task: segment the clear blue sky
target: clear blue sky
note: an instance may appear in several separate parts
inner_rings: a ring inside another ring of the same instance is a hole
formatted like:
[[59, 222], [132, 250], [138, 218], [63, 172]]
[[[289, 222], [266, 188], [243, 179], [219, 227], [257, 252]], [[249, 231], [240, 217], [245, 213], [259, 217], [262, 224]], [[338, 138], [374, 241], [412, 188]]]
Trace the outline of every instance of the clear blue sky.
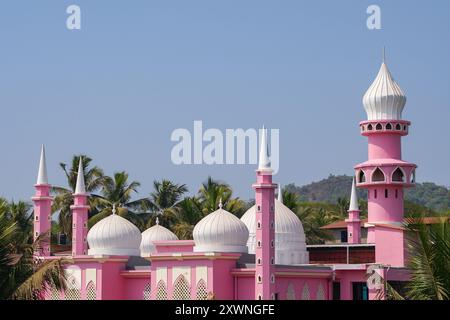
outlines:
[[[382, 47], [386, 45], [388, 66], [409, 99], [402, 116], [412, 122], [410, 135], [403, 140], [404, 159], [419, 164], [418, 180], [450, 185], [450, 147], [450, 97], [450, 1], [399, 1], [363, 0], [331, 1], [194, 0], [164, 1], [8, 0], [0, 4], [0, 101], [1, 113], [0, 138], [0, 194], [10, 199], [30, 199], [37, 172], [40, 144], [46, 144], [50, 183], [64, 185], [64, 176], [57, 163], [68, 162], [73, 154], [86, 153], [108, 174], [121, 170], [129, 172], [131, 179], [141, 181], [140, 196], [150, 193], [153, 179], [168, 178], [187, 185], [193, 192], [208, 175], [230, 183], [239, 197], [251, 198], [255, 166], [174, 166], [170, 160], [170, 133], [177, 128], [192, 128], [194, 120], [203, 120], [205, 128], [255, 128], [261, 125], [280, 129], [280, 168], [276, 182], [303, 184], [335, 174], [352, 174], [352, 166], [367, 159], [366, 139], [359, 135], [358, 121], [365, 119], [361, 98], [379, 70]], [[82, 31], [66, 30], [66, 7], [71, 4], [80, 5], [82, 12]], [[382, 11], [382, 30], [368, 30], [366, 8], [371, 4], [378, 4]]]

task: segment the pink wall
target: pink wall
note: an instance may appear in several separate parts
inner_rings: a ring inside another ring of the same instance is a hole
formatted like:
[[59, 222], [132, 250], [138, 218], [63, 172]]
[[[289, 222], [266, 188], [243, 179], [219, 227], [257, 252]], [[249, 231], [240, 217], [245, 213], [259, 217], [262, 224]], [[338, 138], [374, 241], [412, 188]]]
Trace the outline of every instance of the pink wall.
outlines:
[[389, 228], [379, 226], [375, 226], [375, 231], [376, 243], [375, 258], [377, 263], [390, 264], [388, 265], [402, 267], [405, 263], [405, 247], [403, 235], [403, 230], [399, 229]]

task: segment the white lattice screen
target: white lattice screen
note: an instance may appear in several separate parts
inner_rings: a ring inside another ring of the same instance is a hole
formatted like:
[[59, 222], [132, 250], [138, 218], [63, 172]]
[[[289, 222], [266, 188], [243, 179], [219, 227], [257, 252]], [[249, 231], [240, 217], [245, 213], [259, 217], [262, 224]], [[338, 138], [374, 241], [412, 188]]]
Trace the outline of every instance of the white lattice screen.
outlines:
[[60, 295], [60, 291], [55, 287], [52, 287], [50, 291], [50, 293], [48, 299], [51, 300], [59, 300], [61, 299]]
[[310, 292], [309, 287], [307, 283], [305, 283], [305, 284], [302, 291], [302, 300], [310, 300], [311, 296], [310, 298]]
[[81, 298], [80, 290], [78, 289], [67, 289], [65, 292], [65, 300], [80, 300]]
[[286, 297], [287, 297], [287, 300], [294, 300], [296, 299], [295, 295], [295, 291], [294, 286], [292, 283], [288, 285]]
[[174, 284], [173, 291], [172, 299], [175, 300], [190, 300], [190, 291], [189, 284], [187, 280], [183, 275], [179, 275]]
[[322, 284], [319, 284], [317, 291], [316, 298], [316, 300], [325, 300], [325, 292], [324, 288]]
[[206, 300], [207, 298], [207, 287], [205, 282], [202, 278], [197, 284], [196, 295], [196, 299], [199, 300]]
[[86, 300], [96, 300], [96, 288], [93, 282], [91, 280], [86, 287]]
[[150, 282], [146, 284], [143, 291], [143, 300], [150, 300], [151, 298], [151, 284]]
[[156, 292], [156, 300], [167, 300], [167, 291], [165, 282], [162, 280], [160, 280], [157, 285]]

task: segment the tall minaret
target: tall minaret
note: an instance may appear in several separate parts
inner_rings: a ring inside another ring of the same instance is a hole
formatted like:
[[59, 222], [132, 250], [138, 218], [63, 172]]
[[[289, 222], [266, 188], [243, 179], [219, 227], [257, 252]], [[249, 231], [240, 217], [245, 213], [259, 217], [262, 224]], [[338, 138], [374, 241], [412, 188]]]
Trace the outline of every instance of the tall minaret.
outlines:
[[403, 266], [405, 261], [405, 250], [402, 226], [404, 214], [403, 198], [404, 188], [413, 186], [415, 178], [415, 171], [416, 165], [402, 160], [401, 143], [402, 136], [406, 136], [410, 125], [409, 121], [402, 120], [402, 112], [406, 101], [406, 97], [401, 89], [392, 77], [383, 57], [383, 62], [376, 78], [363, 97], [363, 103], [369, 120], [360, 123], [361, 135], [368, 137], [368, 161], [355, 166], [358, 187], [366, 188], [368, 192], [368, 243], [375, 243], [375, 258], [377, 263], [389, 264], [395, 266]]
[[272, 183], [272, 171], [268, 154], [267, 137], [267, 130], [263, 127], [261, 134], [259, 162], [256, 172], [257, 178], [256, 183], [251, 186], [255, 189], [256, 223], [255, 274], [255, 299], [260, 300], [266, 300], [275, 299], [275, 276], [274, 272], [275, 260], [275, 213], [274, 206], [276, 184]]
[[50, 256], [50, 241], [51, 219], [51, 210], [52, 198], [50, 195], [51, 186], [48, 182], [46, 162], [45, 151], [44, 145], [42, 145], [40, 159], [38, 175], [37, 181], [35, 185], [35, 194], [32, 198], [34, 205], [34, 241], [41, 235], [48, 235], [44, 238], [40, 248], [36, 255], [43, 256]]
[[357, 196], [355, 184], [355, 180], [353, 177], [352, 184], [351, 195], [350, 199], [350, 203], [348, 211], [348, 219], [345, 220], [347, 225], [347, 235], [349, 244], [356, 244], [360, 243], [361, 226], [360, 213]]
[[87, 233], [88, 229], [87, 227], [88, 213], [89, 207], [87, 201], [88, 194], [86, 193], [82, 160], [82, 157], [80, 157], [79, 162], [75, 192], [73, 195], [74, 199], [74, 205], [71, 206], [72, 212], [73, 229], [72, 232], [72, 255], [87, 255]]

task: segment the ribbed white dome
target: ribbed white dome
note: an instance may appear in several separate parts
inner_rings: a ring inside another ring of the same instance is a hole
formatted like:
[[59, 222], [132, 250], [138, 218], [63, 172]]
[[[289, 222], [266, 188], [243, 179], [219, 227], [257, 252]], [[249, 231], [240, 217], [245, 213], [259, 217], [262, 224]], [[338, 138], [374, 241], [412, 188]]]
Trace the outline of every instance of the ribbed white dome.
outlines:
[[141, 255], [148, 255], [154, 252], [155, 248], [153, 242], [156, 241], [162, 241], [179, 240], [177, 236], [172, 232], [168, 229], [162, 226], [158, 223], [149, 228], [142, 233], [142, 238], [140, 248]]
[[96, 223], [90, 230], [87, 236], [87, 240], [89, 245], [88, 255], [122, 255], [139, 256], [140, 254], [139, 246], [141, 242], [141, 232], [134, 224], [116, 214], [112, 214]]
[[195, 242], [194, 251], [197, 252], [238, 252], [247, 253], [247, 248], [246, 244], [249, 234], [249, 232], [246, 226], [239, 218], [227, 211], [220, 208], [219, 209], [209, 214], [197, 223], [193, 231], [193, 237]]
[[[295, 264], [305, 264], [309, 263], [309, 257], [306, 246], [304, 230], [300, 219], [286, 206], [280, 201], [275, 198], [275, 263], [278, 264], [290, 265]], [[249, 235], [247, 245], [249, 253], [255, 253], [256, 241], [256, 209], [253, 205], [241, 218], [249, 230]]]
[[406, 102], [406, 97], [402, 90], [392, 77], [392, 76], [385, 63], [383, 62], [376, 78], [363, 97], [363, 104], [367, 114], [368, 120], [383, 120], [387, 119], [400, 120], [402, 117], [402, 112]]

